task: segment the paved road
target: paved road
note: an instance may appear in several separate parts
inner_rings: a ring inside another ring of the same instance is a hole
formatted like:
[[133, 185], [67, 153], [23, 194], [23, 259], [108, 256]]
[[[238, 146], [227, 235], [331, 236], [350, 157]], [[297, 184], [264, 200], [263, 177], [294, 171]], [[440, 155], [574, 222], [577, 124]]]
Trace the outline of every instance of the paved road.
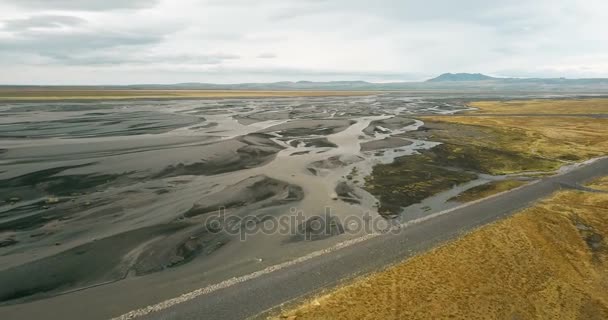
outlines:
[[608, 159], [604, 158], [588, 165], [576, 169], [564, 175], [547, 178], [539, 182], [496, 197], [493, 197], [407, 227], [398, 235], [390, 234], [379, 236], [357, 244], [257, 277], [195, 298], [166, 309], [150, 313], [142, 318], [147, 319], [240, 319], [257, 315], [283, 303], [336, 284], [345, 279], [381, 268], [402, 260], [409, 255], [429, 249], [464, 232], [504, 217], [528, 206], [540, 198], [547, 196], [567, 185], [579, 185], [592, 178], [608, 174]]

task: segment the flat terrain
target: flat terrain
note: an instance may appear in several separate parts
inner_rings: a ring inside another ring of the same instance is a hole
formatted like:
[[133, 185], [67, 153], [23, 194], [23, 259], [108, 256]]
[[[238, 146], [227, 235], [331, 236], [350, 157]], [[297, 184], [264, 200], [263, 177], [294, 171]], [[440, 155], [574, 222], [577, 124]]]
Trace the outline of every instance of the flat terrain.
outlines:
[[[339, 284], [342, 279], [348, 279], [365, 273], [378, 271], [390, 264], [402, 261], [406, 258], [434, 247], [450, 239], [456, 239], [475, 228], [503, 218], [530, 205], [539, 198], [549, 196], [560, 189], [561, 184], [577, 184], [598, 176], [608, 175], [608, 159], [603, 159], [592, 164], [578, 168], [564, 175], [548, 178], [534, 184], [530, 184], [506, 194], [488, 199], [404, 226], [401, 233], [382, 235], [314, 257], [309, 258], [302, 262], [260, 274], [252, 279], [235, 279], [232, 285], [205, 294], [211, 287], [200, 289], [203, 293], [197, 296], [187, 294], [178, 298], [182, 302], [169, 308], [165, 302], [136, 311], [132, 314], [147, 315], [142, 319], [199, 319], [211, 314], [218, 318], [227, 319], [240, 319], [250, 317], [281, 304]], [[330, 313], [326, 318], [340, 317], [337, 313]], [[265, 318], [267, 314], [276, 315], [272, 310], [259, 316]], [[129, 319], [129, 313], [119, 319]], [[445, 277], [450, 277], [450, 273], [446, 271]], [[476, 265], [468, 269], [474, 269], [480, 267]], [[383, 314], [388, 314], [391, 310], [385, 310]], [[514, 281], [519, 278], [515, 274]], [[411, 278], [417, 278], [415, 274]], [[346, 308], [354, 306], [350, 304]]]
[[492, 101], [476, 102], [469, 104], [479, 109], [465, 113], [416, 117], [425, 123], [418, 130], [405, 132], [399, 136], [422, 141], [434, 141], [442, 143], [430, 149], [422, 150], [420, 154], [396, 158], [394, 162], [376, 165], [366, 180], [365, 189], [380, 200], [379, 212], [387, 217], [399, 214], [403, 208], [417, 203], [430, 196], [450, 189], [454, 186], [475, 180], [484, 175], [501, 176], [515, 182], [507, 183], [494, 180], [490, 184], [476, 187], [461, 197], [454, 197], [449, 200], [465, 202], [480, 196], [485, 196], [508, 189], [509, 185], [515, 186], [540, 174], [554, 172], [566, 165], [605, 155], [608, 149], [608, 117], [588, 117], [590, 111], [599, 116], [608, 114], [608, 99], [544, 99], [540, 100]]
[[579, 99], [567, 99], [563, 100], [555, 99], [509, 100], [511, 101], [477, 101], [469, 103], [469, 106], [480, 109], [474, 113], [509, 114], [574, 114], [604, 114], [608, 113], [608, 99], [604, 98], [581, 98]]
[[[495, 130], [501, 132], [499, 136], [482, 137], [473, 137], [461, 142], [477, 146], [487, 147], [555, 161], [579, 161], [595, 157], [604, 154], [608, 148], [608, 118], [596, 118], [571, 116], [565, 117], [548, 116], [544, 117], [528, 116], [506, 117], [481, 116], [477, 117], [455, 116], [453, 117], [429, 117], [423, 119], [458, 125], [464, 125], [481, 130]], [[455, 140], [455, 135], [446, 136], [446, 141]]]
[[[329, 293], [313, 298], [309, 302], [281, 314], [281, 318], [298, 319], [337, 319], [368, 318], [370, 314], [375, 318], [440, 319], [448, 318], [463, 319], [608, 319], [608, 192], [561, 191], [510, 218], [481, 228], [459, 239], [383, 271], [360, 279]], [[608, 191], [608, 176], [587, 185], [592, 188]]]
[[[114, 292], [102, 296], [120, 298], [110, 309], [97, 305], [98, 316], [118, 314], [200, 286], [256, 271], [359, 236], [364, 231], [347, 231], [342, 222], [348, 216], [361, 217], [367, 212], [377, 218], [375, 199], [360, 187], [375, 164], [392, 162], [394, 158], [435, 146], [433, 142], [405, 140], [391, 136], [417, 129], [422, 123], [411, 118], [412, 114], [447, 113], [467, 109], [461, 105], [396, 94], [379, 95], [209, 99], [188, 99], [0, 102], [0, 162], [0, 283], [0, 311], [39, 302], [50, 303], [68, 297], [95, 304], [93, 300], [81, 298], [84, 292], [100, 288]], [[303, 219], [287, 231], [260, 233], [241, 239], [239, 233], [210, 227], [206, 222], [223, 214], [231, 220], [229, 227], [236, 231], [243, 230], [239, 219], [251, 218], [259, 226], [264, 219], [294, 218], [297, 209]], [[336, 228], [329, 234], [311, 234], [310, 226], [326, 207], [331, 209], [330, 221]], [[135, 295], [131, 290], [162, 285], [166, 289]]]
[[267, 97], [299, 97], [347, 96], [368, 95], [372, 94], [375, 92], [361, 91], [309, 91], [303, 90], [299, 91], [241, 90], [102, 90], [67, 90], [63, 89], [51, 90], [21, 89], [0, 89], [0, 101], [42, 101], [65, 100], [109, 100], [132, 99], [185, 99], [208, 98], [244, 98]]
[[[413, 96], [399, 92], [357, 96], [262, 97], [134, 99], [7, 101], [0, 103], [0, 201], [0, 294], [0, 317], [36, 318], [49, 314], [61, 319], [74, 319], [85, 310], [95, 310], [92, 319], [106, 319], [199, 289], [238, 277], [248, 277], [287, 263], [284, 273], [263, 277], [267, 282], [248, 281], [245, 286], [259, 290], [255, 300], [238, 287], [196, 300], [197, 304], [164, 311], [201, 317], [198, 306], [207, 306], [217, 318], [247, 316], [357, 273], [373, 271], [414, 251], [429, 248], [468, 229], [499, 218], [561, 187], [571, 187], [605, 170], [606, 161], [581, 167], [583, 160], [606, 153], [595, 130], [603, 134], [603, 118], [596, 115], [559, 115], [568, 136], [563, 139], [549, 121], [532, 129], [509, 120], [524, 117], [505, 115], [462, 116], [470, 108], [460, 99], [441, 96]], [[388, 238], [355, 226], [346, 219], [394, 224], [416, 223], [401, 236]], [[545, 177], [542, 181], [462, 209], [458, 207], [472, 197], [458, 198], [459, 194], [482, 197]], [[374, 238], [339, 253], [319, 256], [315, 263], [290, 264], [306, 257], [370, 237]], [[269, 221], [286, 218], [294, 222], [286, 230], [259, 231]], [[325, 271], [311, 273], [312, 278], [292, 278], [299, 270], [308, 273], [318, 265]], [[330, 229], [313, 230], [316, 223], [325, 223]], [[529, 117], [540, 120], [553, 115], [535, 114]], [[295, 287], [276, 289], [291, 281]], [[248, 231], [246, 221], [252, 221], [254, 229]], [[573, 175], [549, 177], [557, 172]], [[455, 209], [450, 215], [434, 216]], [[209, 223], [221, 218], [220, 225]]]
[[[281, 315], [290, 318], [356, 318], [371, 314], [386, 318], [557, 318], [603, 319], [608, 315], [608, 304], [605, 279], [608, 274], [606, 251], [608, 193], [560, 192], [547, 200], [507, 220], [485, 228], [450, 244], [324, 296], [317, 297], [300, 307]], [[605, 155], [608, 149], [608, 119], [602, 116], [608, 114], [608, 99], [575, 99], [561, 100], [542, 99], [508, 101], [483, 101], [470, 103], [474, 117], [463, 115], [440, 115], [420, 117], [426, 124], [418, 130], [404, 134], [417, 139], [439, 141], [443, 144], [414, 156], [399, 158], [392, 163], [377, 166], [367, 180], [368, 190], [380, 198], [381, 210], [395, 204], [407, 205], [417, 193], [433, 193], [448, 189], [455, 177], [465, 178], [460, 183], [468, 181], [464, 172], [472, 172], [508, 176], [503, 180], [496, 180], [470, 188], [449, 200], [466, 203], [523, 185], [526, 177], [536, 178], [570, 163]], [[590, 184], [591, 189], [607, 189], [608, 178]], [[427, 172], [423, 178], [407, 171]], [[440, 172], [449, 165], [452, 171]], [[412, 169], [427, 166], [423, 171]]]

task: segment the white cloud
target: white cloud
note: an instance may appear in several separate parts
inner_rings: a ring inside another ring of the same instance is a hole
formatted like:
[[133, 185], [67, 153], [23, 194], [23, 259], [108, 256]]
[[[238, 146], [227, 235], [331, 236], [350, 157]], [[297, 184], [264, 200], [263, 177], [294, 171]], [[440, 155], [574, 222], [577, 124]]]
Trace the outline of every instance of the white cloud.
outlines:
[[608, 10], [608, 3], [601, 0], [578, 1], [572, 0], [540, 1], [509, 0], [498, 2], [477, 0], [451, 1], [376, 0], [372, 2], [360, 0], [257, 0], [254, 5], [248, 0], [73, 1], [66, 0], [0, 0], [0, 67], [7, 72], [0, 73], [0, 83], [38, 83], [75, 84], [152, 82], [167, 83], [192, 81], [209, 82], [254, 82], [292, 80], [364, 80], [383, 81], [416, 80], [446, 72], [478, 72], [508, 76], [608, 77], [608, 66], [604, 63], [608, 49], [608, 24], [602, 14]]
[[137, 9], [149, 7], [152, 7], [157, 4], [157, 0], [15, 0], [11, 2], [16, 6], [23, 7], [32, 10], [64, 10], [99, 11], [123, 9]]
[[261, 59], [272, 59], [277, 58], [277, 55], [273, 53], [262, 53], [257, 56], [257, 57]]

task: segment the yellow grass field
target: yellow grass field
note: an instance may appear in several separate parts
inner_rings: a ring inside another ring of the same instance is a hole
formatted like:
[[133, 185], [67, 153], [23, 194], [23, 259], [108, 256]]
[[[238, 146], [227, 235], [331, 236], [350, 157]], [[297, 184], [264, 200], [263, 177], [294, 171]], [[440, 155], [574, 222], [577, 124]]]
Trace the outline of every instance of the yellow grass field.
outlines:
[[[471, 141], [482, 146], [499, 147], [504, 150], [517, 153], [537, 156], [547, 159], [563, 161], [580, 161], [608, 154], [608, 117], [581, 115], [608, 115], [608, 99], [602, 98], [591, 98], [589, 99], [552, 99], [497, 101], [483, 101], [473, 102], [469, 105], [480, 109], [472, 112], [475, 116], [460, 115], [452, 116], [433, 116], [423, 118], [432, 121], [438, 121], [461, 125], [466, 125], [503, 131], [504, 138], [492, 141]], [[507, 116], [510, 114], [524, 114], [529, 116]], [[503, 116], [481, 115], [481, 114], [500, 114]], [[509, 140], [510, 135], [515, 138]]]
[[[516, 133], [526, 139], [509, 139], [507, 134], [505, 139], [500, 139], [500, 145], [502, 149], [519, 153], [535, 155], [550, 159], [573, 160], [583, 160], [608, 154], [608, 118], [576, 117], [531, 117], [507, 117], [477, 116], [473, 117], [463, 116], [436, 116], [434, 117], [425, 117], [425, 119], [444, 122], [500, 129], [506, 132]], [[496, 141], [479, 141], [484, 144], [494, 144]]]
[[472, 102], [467, 105], [473, 107], [481, 109], [473, 112], [481, 113], [504, 114], [527, 114], [531, 113], [536, 114], [608, 114], [608, 99], [604, 98], [587, 98], [585, 99], [565, 99], [561, 100], [549, 99], [521, 100], [503, 101], [486, 101]]
[[[505, 220], [483, 227], [439, 248], [412, 258], [388, 269], [359, 279], [333, 291], [327, 292], [298, 306], [285, 310], [274, 317], [292, 319], [547, 319], [608, 319], [608, 193], [589, 193], [578, 191], [563, 191]], [[594, 188], [608, 190], [608, 177], [589, 185]]]
[[251, 98], [274, 97], [292, 97], [345, 96], [369, 95], [376, 93], [368, 91], [293, 91], [231, 90], [87, 90], [65, 90], [61, 89], [53, 90], [39, 90], [25, 89], [21, 90], [9, 89], [0, 89], [0, 101], [39, 100], [43, 101], [48, 100], [97, 100], [102, 99], [106, 100], [125, 99], [165, 99], [176, 98], [180, 99], [189, 98]]

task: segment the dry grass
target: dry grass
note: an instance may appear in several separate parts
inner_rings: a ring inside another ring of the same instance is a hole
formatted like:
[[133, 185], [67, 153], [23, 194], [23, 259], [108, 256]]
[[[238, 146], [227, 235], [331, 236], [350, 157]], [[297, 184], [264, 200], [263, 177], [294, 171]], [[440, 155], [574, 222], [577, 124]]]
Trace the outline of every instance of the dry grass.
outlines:
[[[522, 139], [500, 139], [500, 149], [522, 154], [528, 154], [550, 159], [571, 160], [575, 161], [587, 159], [607, 154], [608, 148], [608, 118], [572, 117], [503, 117], [481, 116], [472, 117], [462, 116], [449, 116], [445, 117], [425, 117], [430, 120], [465, 125], [477, 126], [491, 128], [498, 128], [506, 132], [510, 132], [526, 138]], [[485, 144], [492, 144], [497, 141], [486, 141]]]
[[510, 190], [521, 186], [525, 184], [525, 181], [513, 180], [503, 180], [501, 181], [495, 181], [472, 188], [465, 191], [450, 200], [461, 202], [467, 202], [472, 201]]
[[110, 99], [159, 99], [182, 98], [246, 98], [269, 97], [290, 97], [345, 96], [370, 95], [376, 93], [368, 91], [290, 91], [234, 90], [100, 90], [66, 90], [62, 89], [50, 90], [39, 90], [25, 89], [21, 90], [9, 89], [0, 89], [0, 101], [39, 100], [87, 100]]
[[598, 114], [608, 114], [608, 99], [604, 98], [592, 98], [590, 99], [565, 99], [561, 100], [549, 99], [520, 100], [506, 101], [482, 101], [469, 103], [469, 105], [480, 109], [477, 113], [508, 114]]
[[599, 179], [598, 179], [586, 185], [588, 186], [588, 187], [599, 190], [603, 190], [608, 191], [608, 177], [604, 177]]
[[[376, 274], [363, 278], [281, 314], [281, 318], [314, 319], [518, 319], [608, 319], [608, 251], [606, 237], [608, 233], [608, 194], [568, 191], [557, 193], [548, 199], [505, 220], [481, 228], [457, 240]], [[608, 189], [608, 177], [592, 183], [591, 187]]]

